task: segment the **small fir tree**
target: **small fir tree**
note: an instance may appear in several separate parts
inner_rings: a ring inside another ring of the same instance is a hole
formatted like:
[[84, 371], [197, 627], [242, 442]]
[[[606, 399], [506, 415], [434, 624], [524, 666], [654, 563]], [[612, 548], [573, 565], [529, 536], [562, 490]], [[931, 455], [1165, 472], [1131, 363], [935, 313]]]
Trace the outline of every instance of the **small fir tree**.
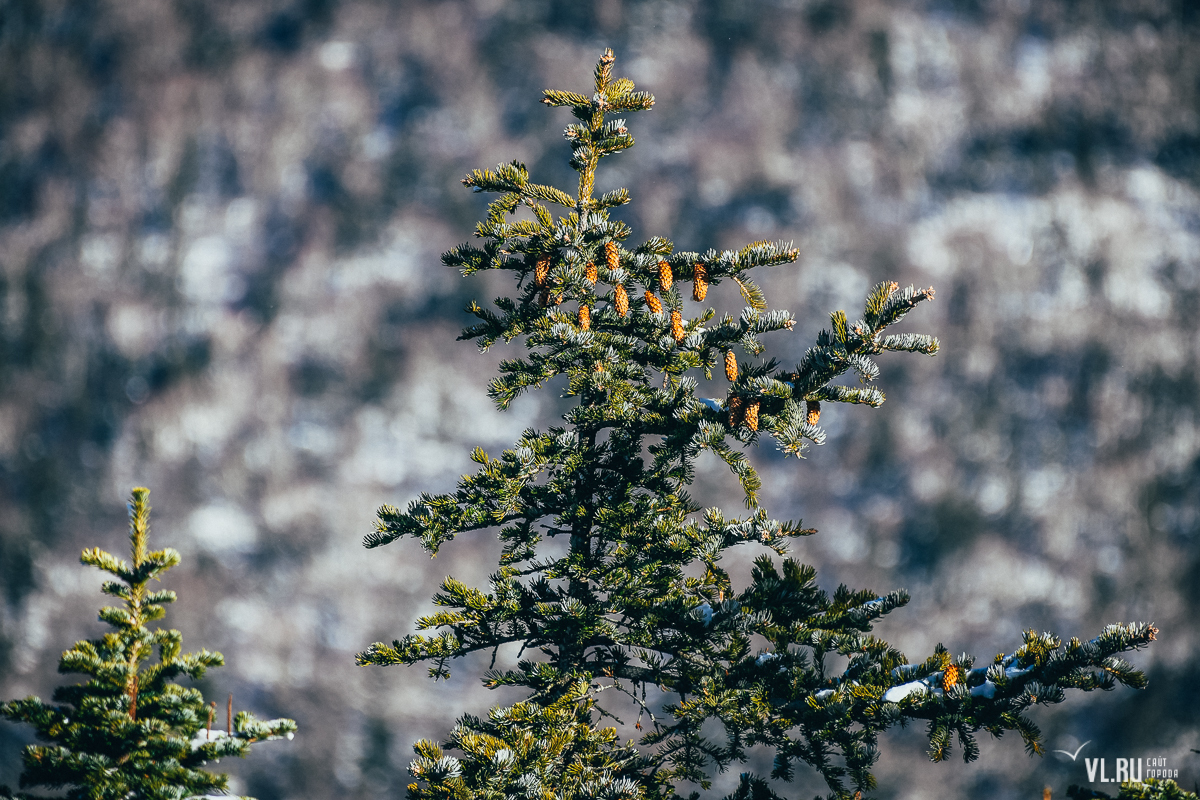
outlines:
[[[51, 705], [34, 696], [0, 705], [0, 715], [33, 726], [44, 745], [31, 745], [24, 750], [20, 786], [68, 790], [65, 797], [74, 800], [176, 800], [226, 791], [228, 777], [200, 769], [209, 761], [228, 756], [245, 756], [254, 742], [292, 736], [297, 726], [291, 719], [260, 721], [244, 711], [227, 721], [228, 730], [212, 730], [213, 711], [198, 690], [174, 683], [180, 675], [199, 680], [210, 667], [223, 666], [223, 655], [215, 652], [181, 653], [181, 633], [177, 630], [146, 627], [166, 614], [163, 606], [177, 598], [170, 590], [150, 591], [147, 585], [181, 561], [178, 552], [170, 548], [148, 552], [149, 517], [148, 488], [134, 488], [129, 504], [132, 564], [97, 548], [83, 550], [81, 561], [113, 575], [117, 580], [105, 582], [101, 591], [123, 601], [123, 605], [101, 608], [99, 618], [115, 629], [100, 639], [81, 641], [63, 653], [58, 671], [89, 676], [85, 683], [56, 688]], [[0, 787], [0, 795], [31, 799], [35, 796]]]
[[[790, 312], [770, 309], [750, 271], [794, 261], [798, 252], [788, 243], [755, 242], [738, 251], [685, 252], [660, 236], [628, 246], [631, 230], [607, 212], [631, 199], [624, 188], [593, 196], [597, 163], [635, 143], [623, 120], [607, 116], [650, 109], [653, 97], [612, 76], [614, 56], [608, 50], [596, 66], [594, 92], [546, 91], [543, 103], [569, 109], [576, 119], [565, 131], [579, 177], [577, 195], [531, 181], [520, 162], [473, 172], [462, 182], [476, 191], [499, 193], [475, 231], [482, 245], [462, 244], [442, 257], [466, 276], [487, 269], [507, 270], [518, 280], [515, 296], [497, 298], [494, 310], [469, 304], [479, 322], [462, 333], [486, 350], [498, 341], [522, 340], [528, 354], [503, 362], [489, 392], [501, 410], [524, 391], [565, 375], [572, 406], [560, 427], [528, 432], [498, 458], [476, 449], [478, 469], [449, 494], [421, 496], [404, 510], [384, 505], [367, 548], [413, 536], [433, 555], [458, 534], [497, 528], [504, 554], [486, 592], [447, 577], [433, 602], [442, 609], [418, 622], [424, 633], [372, 645], [357, 658], [360, 665], [427, 664], [433, 678], [448, 678], [450, 660], [512, 644], [537, 655], [511, 669], [488, 672], [487, 687], [522, 687], [528, 701], [459, 721], [446, 747], [418, 741], [410, 798], [673, 797], [681, 781], [709, 787], [709, 772], [746, 761], [748, 748], [763, 744], [775, 752], [772, 778], [790, 781], [799, 762], [818, 770], [838, 799], [871, 789], [879, 732], [901, 722], [925, 720], [933, 760], [946, 759], [956, 736], [967, 761], [978, 756], [974, 733], [1017, 731], [1030, 753], [1041, 753], [1038, 729], [1025, 713], [1031, 706], [1062, 701], [1065, 691], [1145, 686], [1145, 678], [1116, 655], [1149, 643], [1157, 631], [1149, 624], [1111, 625], [1089, 642], [1027, 631], [1021, 646], [978, 667], [970, 655], [953, 656], [942, 646], [916, 664], [870, 632], [874, 621], [908, 602], [907, 593], [817, 588], [814, 569], [785, 555], [791, 539], [815, 533], [795, 523], [775, 521], [758, 504], [759, 477], [739, 449], [769, 434], [788, 455], [825, 440], [819, 422], [823, 402], [882, 404], [873, 356], [890, 351], [935, 354], [939, 342], [930, 336], [888, 330], [934, 292], [885, 282], [870, 291], [862, 318], [854, 323], [838, 310], [796, 367], [762, 359], [762, 335], [794, 327]], [[706, 450], [723, 460], [741, 483], [749, 513], [739, 518], [700, 505], [688, 493], [697, 457]], [[757, 557], [749, 586], [735, 588], [720, 562], [726, 549], [755, 543], [776, 553]], [[633, 700], [641, 741], [623, 745], [598, 720], [619, 711], [604, 699], [620, 693]], [[736, 319], [701, 304], [724, 284], [736, 287], [747, 305]], [[775, 798], [765, 779], [744, 773], [733, 798]], [[715, 369], [729, 380], [723, 398], [699, 398], [697, 373], [710, 380]], [[567, 539], [566, 553], [542, 548], [546, 537]], [[852, 387], [832, 382], [851, 370], [863, 385]], [[681, 283], [688, 282], [695, 305], [686, 305]], [[523, 205], [533, 218], [510, 220]]]

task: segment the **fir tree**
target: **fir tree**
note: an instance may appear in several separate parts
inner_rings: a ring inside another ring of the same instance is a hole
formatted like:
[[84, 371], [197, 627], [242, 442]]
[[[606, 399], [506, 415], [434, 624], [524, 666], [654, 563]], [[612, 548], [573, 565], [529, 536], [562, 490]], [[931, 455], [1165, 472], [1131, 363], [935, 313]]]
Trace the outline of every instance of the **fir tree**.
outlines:
[[[1116, 655], [1149, 643], [1157, 631], [1149, 624], [1112, 625], [1088, 642], [1028, 631], [1021, 646], [978, 667], [971, 655], [952, 656], [943, 646], [916, 664], [870, 632], [874, 621], [908, 602], [907, 593], [817, 588], [814, 569], [786, 556], [790, 541], [816, 531], [773, 519], [758, 504], [759, 477], [739, 448], [769, 434], [786, 455], [823, 442], [822, 403], [882, 404], [875, 356], [889, 351], [935, 354], [936, 338], [889, 330], [934, 292], [885, 282], [872, 289], [857, 322], [840, 310], [794, 368], [763, 358], [763, 334], [793, 329], [791, 313], [771, 309], [750, 272], [795, 261], [798, 253], [789, 243], [755, 242], [738, 251], [683, 252], [661, 236], [631, 246], [631, 230], [607, 212], [631, 200], [624, 188], [594, 196], [597, 163], [635, 143], [620, 114], [651, 109], [653, 97], [612, 76], [614, 57], [608, 50], [596, 66], [594, 92], [545, 91], [544, 104], [568, 108], [576, 120], [564, 130], [579, 177], [576, 195], [532, 181], [518, 161], [470, 173], [462, 182], [476, 191], [499, 193], [475, 231], [481, 245], [461, 244], [442, 259], [465, 274], [505, 269], [518, 281], [515, 295], [467, 308], [479, 321], [461, 336], [483, 348], [519, 339], [528, 353], [503, 362], [489, 392], [501, 410], [522, 393], [564, 375], [573, 404], [560, 427], [528, 432], [498, 457], [474, 450], [478, 470], [449, 494], [421, 496], [404, 510], [384, 505], [367, 548], [413, 536], [433, 555], [459, 534], [497, 528], [504, 554], [486, 592], [447, 577], [433, 602], [442, 609], [420, 620], [422, 633], [371, 646], [357, 657], [360, 665], [427, 664], [433, 678], [448, 678], [455, 658], [512, 644], [539, 656], [487, 674], [486, 686], [524, 688], [527, 702], [460, 720], [446, 747], [419, 741], [410, 798], [591, 797], [670, 797], [683, 780], [709, 787], [709, 772], [742, 762], [753, 745], [774, 750], [773, 779], [791, 780], [799, 763], [818, 770], [836, 798], [872, 789], [879, 732], [899, 723], [925, 721], [933, 760], [948, 758], [955, 736], [967, 761], [978, 755], [975, 733], [1017, 731], [1030, 754], [1042, 751], [1028, 708], [1062, 701], [1065, 690], [1145, 686], [1145, 678]], [[688, 493], [697, 457], [706, 450], [725, 461], [743, 488], [748, 513], [738, 518], [700, 505]], [[720, 562], [726, 549], [755, 544], [775, 552], [758, 557], [749, 586], [735, 587]], [[632, 701], [641, 741], [622, 746], [600, 720], [620, 712], [608, 699], [620, 693]], [[747, 305], [736, 319], [701, 305], [709, 293], [735, 286]], [[766, 779], [744, 773], [733, 798], [775, 798]], [[729, 380], [723, 398], [698, 397], [698, 373], [711, 382], [715, 369]], [[565, 555], [545, 552], [546, 537], [567, 539]], [[860, 386], [833, 382], [849, 371]], [[684, 283], [692, 283], [692, 305], [685, 304]], [[525, 206], [533, 218], [512, 219]], [[755, 636], [771, 644], [756, 652]]]
[[[260, 722], [244, 711], [227, 721], [228, 730], [212, 730], [213, 713], [198, 690], [174, 682], [180, 675], [199, 680], [208, 668], [224, 665], [220, 652], [181, 653], [181, 632], [146, 626], [165, 615], [164, 605], [177, 599], [170, 590], [149, 591], [148, 584], [181, 561], [178, 552], [170, 548], [148, 552], [149, 517], [148, 488], [134, 488], [129, 504], [131, 564], [97, 548], [83, 550], [81, 561], [113, 575], [118, 580], [105, 582], [101, 591], [123, 601], [123, 605], [102, 608], [99, 617], [114, 629], [101, 639], [81, 641], [63, 653], [58, 671], [89, 676], [87, 682], [56, 688], [51, 705], [34, 696], [0, 705], [0, 715], [33, 726], [44, 745], [31, 745], [24, 750], [20, 786], [68, 790], [65, 797], [74, 800], [179, 800], [227, 790], [227, 777], [200, 768], [225, 756], [244, 756], [254, 742], [292, 736], [297, 724], [287, 718]], [[0, 795], [23, 798], [34, 796], [0, 787]]]

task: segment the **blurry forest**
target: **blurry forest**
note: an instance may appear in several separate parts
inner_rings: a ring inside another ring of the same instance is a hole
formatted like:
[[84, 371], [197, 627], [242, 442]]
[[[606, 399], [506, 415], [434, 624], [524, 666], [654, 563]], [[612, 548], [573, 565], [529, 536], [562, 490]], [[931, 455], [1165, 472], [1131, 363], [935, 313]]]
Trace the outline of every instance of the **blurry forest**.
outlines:
[[[466, 170], [520, 158], [536, 180], [574, 188], [561, 133], [570, 115], [538, 105], [541, 88], [584, 90], [603, 47], [658, 105], [628, 120], [639, 145], [602, 165], [599, 189], [628, 186], [634, 202], [619, 211], [640, 240], [661, 233], [689, 251], [737, 246], [755, 239], [795, 239], [801, 260], [763, 277], [769, 298], [798, 314], [797, 332], [768, 342], [772, 355], [795, 361], [837, 307], [856, 317], [868, 286], [884, 278], [937, 287], [939, 298], [905, 326], [941, 337], [938, 357], [883, 359], [883, 408], [828, 408], [829, 441], [800, 463], [759, 448], [766, 509], [821, 529], [794, 552], [817, 566], [822, 587], [909, 588], [914, 601], [888, 618], [879, 633], [914, 656], [938, 643], [987, 659], [1018, 644], [1023, 626], [1092, 637], [1105, 622], [1147, 620], [1161, 626], [1160, 642], [1134, 659], [1151, 677], [1148, 691], [1076, 696], [1037, 715], [1050, 750], [1090, 743], [1076, 764], [1055, 754], [1029, 760], [1017, 740], [984, 741], [980, 763], [926, 764], [920, 730], [884, 736], [879, 797], [1029, 798], [1085, 779], [1082, 757], [1164, 757], [1189, 790], [1200, 774], [1200, 548], [1200, 7], [1186, 0], [939, 0], [886, 3], [873, 0], [444, 0], [0, 0], [0, 699], [52, 692], [58, 655], [76, 639], [99, 635], [100, 574], [77, 563], [85, 545], [123, 552], [129, 487], [151, 486], [155, 543], [185, 554], [166, 586], [181, 594], [165, 623], [183, 630], [185, 649], [218, 649], [229, 662], [203, 681], [211, 698], [301, 725], [295, 742], [262, 745], [246, 763], [221, 763], [259, 800], [401, 797], [413, 739], [444, 736], [456, 715], [515, 700], [479, 686], [486, 660], [461, 664], [450, 683], [432, 684], [422, 670], [355, 668], [354, 652], [409, 632], [445, 574], [480, 584], [494, 565], [495, 543], [462, 538], [432, 562], [411, 541], [368, 553], [360, 544], [378, 505], [452, 487], [475, 444], [497, 453], [529, 425], [550, 425], [564, 409], [553, 386], [498, 414], [484, 392], [505, 347], [483, 355], [456, 339], [467, 299], [489, 299], [512, 288], [492, 275], [464, 280], [439, 264], [439, 253], [468, 238], [485, 200], [458, 185]], [[734, 478], [716, 461], [702, 463], [697, 496], [733, 510], [742, 506]], [[27, 730], [0, 722], [0, 783], [15, 784]]]

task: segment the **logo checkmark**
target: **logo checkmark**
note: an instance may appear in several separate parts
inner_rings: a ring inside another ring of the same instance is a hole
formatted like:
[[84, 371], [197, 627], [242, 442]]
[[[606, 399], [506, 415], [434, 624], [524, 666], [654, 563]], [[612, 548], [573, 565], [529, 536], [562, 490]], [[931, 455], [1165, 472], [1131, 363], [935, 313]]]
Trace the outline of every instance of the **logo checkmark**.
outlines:
[[1082, 744], [1072, 753], [1068, 751], [1062, 750], [1055, 750], [1052, 752], [1058, 753], [1062, 753], [1070, 757], [1072, 761], [1075, 761], [1079, 753], [1090, 741], [1090, 739]]

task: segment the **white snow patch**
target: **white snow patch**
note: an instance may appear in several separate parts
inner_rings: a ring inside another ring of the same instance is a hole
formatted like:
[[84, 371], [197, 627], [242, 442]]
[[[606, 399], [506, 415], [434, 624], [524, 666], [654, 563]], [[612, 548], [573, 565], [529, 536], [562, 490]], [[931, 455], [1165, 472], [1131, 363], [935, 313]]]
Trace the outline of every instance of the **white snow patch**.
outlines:
[[861, 610], [868, 614], [873, 613], [882, 609], [885, 603], [885, 599], [881, 597], [877, 597], [875, 600], [869, 601], [861, 606]]
[[883, 697], [883, 701], [897, 703], [913, 694], [925, 694], [930, 692], [930, 687], [922, 680], [917, 680], [897, 686], [895, 686], [886, 691]]
[[982, 697], [986, 699], [992, 699], [995, 695], [998, 686], [987, 679], [983, 684], [972, 688], [970, 691], [971, 696], [976, 697]]
[[191, 741], [191, 749], [195, 750], [207, 743], [213, 742], [225, 738], [229, 738], [229, 734], [225, 731], [216, 729], [202, 729], [196, 733]]

